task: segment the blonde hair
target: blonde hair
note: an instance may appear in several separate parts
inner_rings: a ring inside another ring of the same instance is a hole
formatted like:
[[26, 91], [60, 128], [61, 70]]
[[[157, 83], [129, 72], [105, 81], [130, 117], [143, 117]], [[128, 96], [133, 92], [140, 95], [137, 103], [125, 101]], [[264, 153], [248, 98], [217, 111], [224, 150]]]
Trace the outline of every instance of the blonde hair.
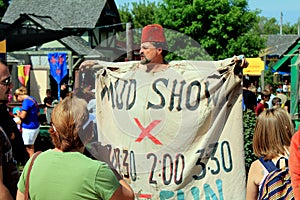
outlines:
[[18, 101], [17, 97], [20, 95], [27, 95], [28, 94], [27, 91], [26, 87], [23, 86], [19, 87], [19, 88], [15, 90], [14, 95], [14, 101]]
[[84, 146], [84, 142], [93, 134], [92, 131], [84, 131], [82, 128], [83, 124], [88, 121], [89, 115], [87, 108], [87, 104], [84, 99], [80, 99], [74, 96], [69, 96], [62, 101], [57, 104], [54, 109], [51, 116], [52, 125], [50, 128], [49, 132], [51, 136], [54, 146], [65, 152], [73, 151], [77, 151]]
[[14, 95], [14, 96], [23, 95], [27, 95], [27, 91], [26, 87], [22, 86], [20, 87], [19, 88], [15, 90]]
[[291, 138], [294, 132], [294, 127], [292, 123], [291, 119], [288, 113], [285, 109], [279, 108], [272, 108], [263, 111], [258, 117], [256, 123], [253, 139], [253, 148], [255, 155], [259, 157], [263, 156], [267, 161], [281, 155], [288, 153], [286, 147], [289, 147], [290, 145]]

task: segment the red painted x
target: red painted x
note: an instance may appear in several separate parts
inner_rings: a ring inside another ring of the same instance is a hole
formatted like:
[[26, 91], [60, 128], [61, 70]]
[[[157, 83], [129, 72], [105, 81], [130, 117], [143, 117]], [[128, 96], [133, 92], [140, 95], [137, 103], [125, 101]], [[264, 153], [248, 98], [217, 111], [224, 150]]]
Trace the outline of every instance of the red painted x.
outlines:
[[135, 121], [138, 126], [141, 130], [142, 131], [138, 138], [134, 141], [139, 142], [141, 142], [147, 135], [155, 144], [162, 145], [162, 143], [156, 138], [151, 134], [150, 133], [150, 132], [156, 125], [160, 123], [161, 120], [155, 120], [152, 122], [145, 128], [141, 125], [140, 121], [136, 118], [134, 118]]

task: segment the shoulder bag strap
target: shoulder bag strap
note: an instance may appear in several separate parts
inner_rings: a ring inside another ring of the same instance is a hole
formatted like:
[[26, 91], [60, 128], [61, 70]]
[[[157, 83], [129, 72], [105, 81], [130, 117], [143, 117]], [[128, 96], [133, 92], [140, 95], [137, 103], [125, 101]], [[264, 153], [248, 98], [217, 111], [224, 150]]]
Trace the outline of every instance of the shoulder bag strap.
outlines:
[[34, 162], [36, 158], [41, 152], [42, 151], [37, 151], [39, 152], [36, 152], [33, 156], [27, 172], [26, 180], [25, 185], [25, 189], [24, 200], [28, 200], [29, 198], [29, 179], [32, 167]]
[[277, 169], [277, 168], [273, 162], [271, 161], [273, 160], [267, 160], [265, 161], [263, 157], [260, 157], [259, 160], [264, 166], [268, 171], [269, 173]]
[[30, 97], [27, 97], [27, 99], [32, 100], [30, 101], [34, 102], [34, 103], [36, 107], [38, 111], [39, 109], [38, 104], [36, 100]]

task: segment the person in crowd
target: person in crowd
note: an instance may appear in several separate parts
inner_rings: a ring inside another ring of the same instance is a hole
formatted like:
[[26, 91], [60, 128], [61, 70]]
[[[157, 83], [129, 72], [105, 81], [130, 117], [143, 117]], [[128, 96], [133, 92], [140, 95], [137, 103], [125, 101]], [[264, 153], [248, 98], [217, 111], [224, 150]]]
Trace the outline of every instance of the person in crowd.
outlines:
[[284, 82], [282, 89], [283, 89], [283, 93], [287, 95], [288, 91], [288, 86], [289, 88], [288, 84], [289, 85], [287, 78]]
[[[25, 164], [28, 158], [25, 148], [21, 133], [19, 127], [18, 129], [18, 124], [14, 121], [14, 117], [13, 115], [9, 113], [9, 110], [7, 106], [8, 98], [7, 99], [5, 95], [5, 98], [1, 98], [0, 101], [0, 117], [1, 115], [0, 121], [0, 125], [3, 129], [7, 135], [9, 139], [12, 146], [13, 156], [15, 160], [16, 160], [18, 164], [23, 165]], [[9, 92], [6, 91], [8, 90], [2, 91], [8, 93], [10, 97], [11, 93], [11, 85], [7, 85]], [[7, 66], [6, 62], [4, 60], [0, 59], [0, 64], [6, 66]]]
[[[87, 109], [87, 104], [85, 100], [73, 96], [69, 96], [59, 103], [53, 110], [51, 118], [52, 122], [49, 132], [55, 147], [40, 154], [35, 161], [31, 171], [29, 189], [29, 194], [32, 200], [37, 199], [50, 200], [54, 199], [58, 200], [73, 199], [87, 199], [134, 200], [134, 194], [131, 188], [116, 171], [111, 169], [107, 164], [98, 160], [93, 160], [82, 154], [85, 146], [91, 139], [93, 135], [93, 131], [92, 120]], [[31, 161], [30, 159], [24, 168], [18, 186], [17, 200], [24, 199], [25, 183], [28, 167]]]
[[[290, 117], [286, 110], [282, 108], [271, 108], [266, 110], [265, 110], [258, 116], [255, 127], [253, 139], [253, 148], [254, 152], [257, 157], [262, 158], [266, 161], [270, 160], [276, 165], [279, 158], [283, 157], [288, 158], [291, 139], [294, 132], [294, 127]], [[257, 200], [260, 188], [265, 177], [267, 176], [268, 172], [264, 166], [258, 158], [251, 164], [248, 175], [246, 194], [246, 200]], [[284, 161], [283, 164], [280, 160], [279, 166], [284, 168]]]
[[284, 106], [288, 98], [287, 97], [283, 92], [283, 89], [281, 88], [277, 88], [276, 91], [276, 97], [280, 98], [281, 99], [281, 103], [284, 108]]
[[[74, 90], [73, 95], [81, 99], [84, 99], [87, 103], [87, 108], [90, 114], [96, 116], [96, 103], [95, 94], [95, 89], [89, 90], [91, 89], [86, 90], [85, 88], [79, 87]], [[98, 141], [97, 126], [96, 119], [93, 120], [94, 124], [94, 131], [93, 129], [94, 134], [93, 139], [90, 141], [93, 142]]]
[[[17, 166], [13, 156], [13, 151], [12, 146], [9, 139], [9, 134], [14, 133], [16, 138], [19, 133], [16, 127], [14, 130], [11, 128], [17, 125], [13, 126], [14, 122], [8, 112], [4, 112], [3, 107], [7, 107], [5, 105], [8, 99], [8, 96], [10, 92], [12, 84], [11, 83], [11, 78], [9, 70], [7, 65], [4, 60], [0, 59], [0, 100], [1, 104], [0, 133], [0, 200], [13, 200], [16, 194], [17, 188], [17, 182], [19, 178], [19, 174]], [[5, 124], [9, 124], [11, 125], [10, 130], [8, 130], [13, 132], [7, 133], [2, 125]]]
[[17, 125], [18, 128], [21, 133], [22, 131], [21, 122], [22, 124], [22, 122], [20, 118], [18, 117], [17, 112], [21, 110], [22, 109], [18, 106], [14, 107], [12, 112], [13, 114], [14, 119], [13, 117], [13, 119]]
[[61, 85], [60, 92], [60, 101], [64, 99], [68, 94], [68, 85], [66, 83], [62, 83]]
[[291, 177], [291, 181], [293, 190], [295, 197], [295, 199], [300, 199], [300, 129], [298, 129], [298, 130], [293, 136], [291, 140], [290, 150], [289, 165], [289, 170]]
[[273, 86], [269, 83], [267, 84], [266, 84], [264, 88], [265, 90], [269, 90], [270, 94], [269, 100], [265, 102], [267, 103], [269, 108], [272, 108], [272, 100], [275, 96], [273, 93]]
[[53, 109], [53, 108], [52, 104], [55, 99], [53, 98], [55, 97], [52, 97], [51, 91], [52, 90], [48, 89], [46, 91], [46, 97], [44, 99], [44, 103], [46, 110], [46, 115], [47, 123], [50, 124], [51, 118], [51, 113]]
[[[252, 92], [256, 95], [254, 96], [257, 97], [257, 88], [253, 85], [252, 85], [247, 89], [250, 89], [248, 90]], [[257, 100], [256, 101], [257, 103]]]
[[258, 103], [256, 108], [255, 110], [256, 116], [259, 116], [260, 113], [267, 108], [270, 108], [273, 106], [269, 107], [269, 106], [267, 102], [269, 101], [270, 97], [270, 91], [265, 89], [261, 92], [261, 99], [259, 103]]
[[253, 111], [254, 112], [257, 105], [257, 102], [255, 93], [253, 93], [253, 92], [249, 90], [250, 85], [250, 81], [248, 79], [244, 79], [243, 82], [243, 99], [245, 107], [245, 109], [249, 109]]
[[291, 102], [290, 99], [288, 99], [285, 104], [284, 107], [290, 114], [290, 106]]
[[77, 96], [79, 98], [85, 99], [88, 104], [92, 99], [96, 99], [95, 98], [94, 92], [92, 92], [91, 85], [84, 85], [84, 86], [76, 88], [73, 92], [73, 94]]
[[274, 97], [272, 101], [272, 107], [274, 108], [278, 108], [282, 107], [281, 100], [279, 97]]
[[17, 116], [21, 119], [22, 123], [22, 135], [24, 143], [25, 147], [26, 145], [26, 150], [30, 158], [33, 155], [34, 151], [34, 143], [38, 135], [40, 126], [38, 119], [39, 111], [39, 107], [37, 101], [34, 97], [28, 95], [27, 90], [24, 86], [22, 86], [16, 90], [14, 94], [15, 98], [18, 102], [22, 102], [22, 104], [21, 111], [17, 111]]

